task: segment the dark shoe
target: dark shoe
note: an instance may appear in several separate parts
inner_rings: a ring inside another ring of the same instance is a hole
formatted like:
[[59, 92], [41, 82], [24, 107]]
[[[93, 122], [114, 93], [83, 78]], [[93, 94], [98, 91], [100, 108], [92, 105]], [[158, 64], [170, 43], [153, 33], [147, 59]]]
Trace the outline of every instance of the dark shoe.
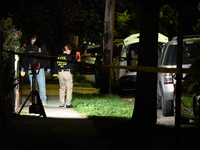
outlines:
[[64, 107], [64, 105], [60, 105], [59, 107]]
[[66, 105], [66, 108], [72, 108], [74, 106], [70, 105]]

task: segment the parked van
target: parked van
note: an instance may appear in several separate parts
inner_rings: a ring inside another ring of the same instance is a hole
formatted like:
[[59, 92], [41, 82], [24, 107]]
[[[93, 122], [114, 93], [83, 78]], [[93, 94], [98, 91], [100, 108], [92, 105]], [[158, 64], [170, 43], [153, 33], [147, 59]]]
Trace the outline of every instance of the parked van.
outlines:
[[[113, 61], [113, 65], [122, 66], [137, 66], [138, 55], [139, 45], [139, 39], [140, 33], [136, 33], [138, 34], [133, 34], [129, 36], [123, 40], [123, 46], [120, 55]], [[117, 85], [118, 93], [121, 94], [128, 90], [135, 90], [136, 86], [136, 77], [137, 73], [135, 70], [125, 69], [113, 69], [113, 76], [112, 80], [113, 85]], [[161, 53], [161, 50], [163, 46], [163, 44], [168, 42], [168, 37], [160, 33], [158, 33], [158, 55], [162, 54]]]

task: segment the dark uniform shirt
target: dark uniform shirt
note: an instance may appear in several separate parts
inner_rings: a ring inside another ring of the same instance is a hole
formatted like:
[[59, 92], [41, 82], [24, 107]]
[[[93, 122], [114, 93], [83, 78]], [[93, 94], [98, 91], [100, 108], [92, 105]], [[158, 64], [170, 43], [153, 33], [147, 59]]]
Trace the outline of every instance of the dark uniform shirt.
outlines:
[[[72, 73], [74, 65], [73, 61], [74, 62], [71, 55], [65, 53], [61, 53], [63, 54], [60, 54], [56, 57], [57, 61], [56, 60], [54, 67], [54, 71], [52, 72], [57, 73], [58, 73], [59, 70], [68, 69], [70, 69], [71, 73]], [[59, 60], [65, 60], [63, 61], [58, 61]]]
[[[40, 64], [40, 68], [44, 68], [49, 69], [51, 68], [50, 61], [46, 59], [41, 59], [29, 57], [26, 57], [22, 58], [22, 67], [26, 69], [25, 70], [31, 69], [30, 67], [31, 63], [35, 63], [38, 64], [38, 63]], [[40, 46], [38, 46], [34, 44], [33, 45], [31, 44], [26, 48], [25, 53], [26, 54], [33, 55], [37, 57], [37, 56], [42, 57], [49, 58], [48, 52], [45, 45], [44, 44]]]

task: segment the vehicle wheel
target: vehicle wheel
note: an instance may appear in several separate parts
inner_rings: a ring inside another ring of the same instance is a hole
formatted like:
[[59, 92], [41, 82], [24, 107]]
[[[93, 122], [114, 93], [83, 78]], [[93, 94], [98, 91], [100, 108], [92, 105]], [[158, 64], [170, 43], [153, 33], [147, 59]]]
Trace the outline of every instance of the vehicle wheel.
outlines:
[[94, 72], [95, 80], [95, 84], [98, 85], [99, 83], [99, 76], [96, 66]]
[[113, 93], [115, 93], [121, 97], [122, 97], [126, 94], [125, 93], [124, 89], [117, 86], [113, 87], [113, 90], [114, 88]]
[[163, 116], [173, 116], [174, 114], [173, 104], [173, 100], [164, 100], [163, 98], [162, 103], [162, 112]]
[[102, 80], [102, 73], [101, 75], [102, 72], [100, 70], [100, 68], [99, 70], [96, 66], [94, 69], [95, 81], [95, 85], [97, 88], [101, 88]]
[[85, 74], [85, 70], [82, 68], [80, 68], [79, 73], [81, 74]]
[[162, 97], [158, 96], [157, 97], [157, 109], [162, 109]]
[[189, 124], [190, 120], [191, 119], [181, 116], [180, 119], [181, 124]]

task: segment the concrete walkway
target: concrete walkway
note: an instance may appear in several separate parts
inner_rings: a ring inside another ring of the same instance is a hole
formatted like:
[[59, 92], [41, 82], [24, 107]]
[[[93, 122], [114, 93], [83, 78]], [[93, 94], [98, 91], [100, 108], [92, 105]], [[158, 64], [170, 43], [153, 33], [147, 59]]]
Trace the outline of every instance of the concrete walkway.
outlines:
[[[66, 118], [71, 119], [69, 118], [80, 119], [84, 119], [88, 117], [84, 116], [76, 111], [72, 108], [59, 107], [58, 102], [58, 96], [48, 96], [47, 106], [44, 106], [44, 109], [47, 117], [50, 118]], [[20, 114], [21, 115], [34, 115], [38, 116], [38, 114], [29, 114], [29, 109], [30, 103], [28, 100], [25, 105]], [[22, 98], [22, 102], [24, 103], [27, 97], [23, 96]]]
[[[44, 106], [45, 112], [47, 117], [54, 118], [71, 118], [78, 119], [76, 118], [86, 119], [87, 117], [80, 114], [72, 108], [59, 107], [58, 103], [59, 97], [59, 85], [57, 84], [48, 84], [46, 85], [47, 101], [47, 106]], [[25, 105], [20, 113], [20, 115], [39, 115], [37, 114], [29, 114], [29, 110], [30, 102], [28, 99], [26, 103], [25, 102], [28, 97], [31, 91], [30, 90], [30, 85], [28, 84], [23, 84], [23, 85], [20, 89], [21, 96], [20, 99], [22, 106], [24, 103], [26, 104]], [[74, 87], [73, 90], [73, 92], [80, 93], [87, 93], [85, 94], [92, 93], [98, 93], [99, 91], [100, 90], [96, 88], [80, 87]], [[31, 99], [31, 98], [32, 97], [28, 98]], [[21, 109], [20, 107], [19, 110]]]
[[[54, 107], [44, 106], [44, 109], [47, 117], [50, 118], [65, 118], [69, 119], [71, 118], [75, 119], [88, 118], [80, 114], [72, 108], [64, 108]], [[21, 113], [19, 114], [22, 115], [30, 115], [39, 116], [36, 114], [30, 114], [29, 111], [29, 106], [25, 106]]]

